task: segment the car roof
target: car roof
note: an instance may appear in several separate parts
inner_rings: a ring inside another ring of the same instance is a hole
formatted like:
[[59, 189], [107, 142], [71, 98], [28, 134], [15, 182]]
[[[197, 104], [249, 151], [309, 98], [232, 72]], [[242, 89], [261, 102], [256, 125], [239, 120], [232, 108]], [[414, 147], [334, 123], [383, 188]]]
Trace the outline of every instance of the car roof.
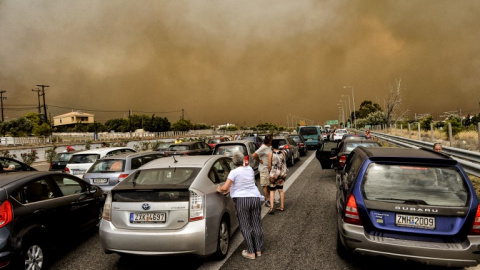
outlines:
[[236, 140], [234, 141], [227, 141], [221, 142], [217, 144], [216, 143], [216, 148], [217, 146], [228, 145], [234, 145], [250, 143], [254, 143], [253, 141], [249, 140]]
[[348, 137], [342, 141], [345, 143], [365, 143], [380, 144], [380, 143], [374, 140], [363, 138], [365, 137], [358, 137], [352, 138]]
[[128, 153], [124, 153], [111, 156], [107, 156], [98, 160], [116, 159], [124, 159], [138, 157], [155, 154], [159, 155], [161, 154], [157, 151], [147, 151], [149, 152], [144, 152]]
[[87, 150], [81, 151], [74, 153], [74, 155], [87, 154], [100, 154], [100, 155], [104, 153], [109, 152], [113, 150], [126, 149], [132, 150], [135, 152], [137, 151], [132, 148], [128, 147], [109, 147], [105, 148], [99, 148]]
[[178, 167], [194, 167], [203, 168], [207, 162], [213, 159], [218, 159], [223, 158], [226, 156], [210, 155], [202, 155], [194, 156], [182, 155], [180, 156], [176, 156], [161, 158], [153, 160], [146, 164], [141, 167], [143, 169], [159, 168]]
[[203, 142], [201, 141], [187, 141], [189, 142], [174, 143], [169, 146], [187, 145], [189, 146], [199, 142]]
[[9, 185], [12, 183], [16, 182], [20, 185], [29, 181], [34, 177], [39, 176], [45, 175], [60, 174], [65, 174], [60, 172], [44, 171], [20, 171], [16, 172], [11, 172], [3, 173], [1, 177], [3, 178], [0, 182], [0, 187], [4, 187]]
[[368, 148], [360, 146], [353, 151], [360, 151], [366, 154], [370, 160], [375, 161], [389, 161], [404, 162], [413, 163], [418, 162], [437, 163], [453, 165], [457, 164], [457, 161], [446, 155], [441, 153], [436, 152], [432, 150], [423, 148], [419, 149], [415, 148], [400, 148], [388, 147]]

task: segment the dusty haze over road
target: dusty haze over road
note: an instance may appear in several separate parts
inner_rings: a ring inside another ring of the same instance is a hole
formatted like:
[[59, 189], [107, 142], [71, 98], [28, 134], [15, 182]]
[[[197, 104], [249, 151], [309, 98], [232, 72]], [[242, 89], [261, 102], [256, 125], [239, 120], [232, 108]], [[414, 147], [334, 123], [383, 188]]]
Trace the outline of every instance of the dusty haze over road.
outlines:
[[480, 1], [406, 0], [353, 1], [339, 0], [322, 1], [288, 0], [250, 1], [211, 0], [207, 1], [53, 0], [0, 0], [0, 89], [7, 90], [4, 101], [6, 120], [37, 111], [37, 93], [30, 91], [38, 84], [51, 85], [45, 90], [48, 110], [53, 116], [79, 109], [94, 114], [99, 122], [126, 116], [130, 108], [136, 114], [153, 114], [168, 118], [172, 122], [177, 121], [183, 108], [186, 118], [196, 123], [251, 125], [268, 122], [286, 125], [289, 115], [306, 118], [321, 124], [328, 119], [338, 119], [338, 105], [342, 94], [351, 96], [351, 87], [343, 90], [343, 86], [353, 86], [357, 110], [361, 101], [370, 100], [383, 106], [388, 86], [401, 77], [404, 88], [402, 106], [396, 111], [397, 117], [409, 109], [408, 115], [431, 113], [436, 118], [445, 111], [462, 110], [463, 114], [479, 112], [480, 84]]

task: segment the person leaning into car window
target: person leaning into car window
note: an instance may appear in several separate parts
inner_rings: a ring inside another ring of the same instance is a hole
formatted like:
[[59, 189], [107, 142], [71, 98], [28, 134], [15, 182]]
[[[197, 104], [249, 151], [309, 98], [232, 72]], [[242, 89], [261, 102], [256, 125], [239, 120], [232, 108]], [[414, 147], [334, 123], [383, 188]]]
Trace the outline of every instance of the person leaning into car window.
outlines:
[[261, 205], [262, 197], [255, 183], [255, 172], [251, 166], [244, 166], [244, 155], [240, 152], [236, 151], [232, 157], [232, 161], [237, 168], [230, 171], [230, 172], [224, 185], [217, 186], [217, 191], [224, 194], [230, 192], [230, 195], [235, 204], [240, 229], [247, 245], [247, 250], [242, 250], [242, 256], [248, 259], [255, 259], [256, 256], [261, 256], [263, 245], [263, 236], [261, 214]]

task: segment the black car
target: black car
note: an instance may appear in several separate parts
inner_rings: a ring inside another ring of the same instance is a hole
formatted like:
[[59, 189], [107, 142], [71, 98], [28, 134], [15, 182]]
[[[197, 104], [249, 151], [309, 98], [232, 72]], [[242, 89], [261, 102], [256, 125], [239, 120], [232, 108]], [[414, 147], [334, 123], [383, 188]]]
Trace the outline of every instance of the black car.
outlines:
[[164, 155], [166, 156], [179, 155], [211, 155], [213, 151], [213, 148], [209, 146], [209, 145], [202, 141], [195, 141], [191, 142], [185, 142], [173, 144], [166, 150], [164, 151]]
[[62, 153], [57, 153], [52, 161], [51, 163], [50, 161], [50, 166], [49, 171], [64, 171], [65, 168], [68, 162], [72, 156], [75, 152], [60, 152]]
[[272, 140], [272, 148], [277, 149], [284, 150], [284, 151], [286, 155], [286, 161], [288, 166], [292, 166], [296, 163], [294, 162], [300, 159], [300, 157], [299, 148], [296, 143], [289, 135], [284, 135], [286, 136], [282, 136], [274, 137]]
[[347, 138], [339, 142], [337, 147], [332, 149], [332, 155], [334, 155], [334, 158], [332, 162], [332, 168], [337, 171], [342, 170], [349, 155], [356, 147], [360, 146], [368, 148], [373, 147], [382, 147], [382, 145], [376, 141], [373, 140], [363, 139], [359, 137], [347, 137]]
[[37, 171], [36, 169], [28, 165], [13, 158], [5, 157], [0, 157], [0, 173], [16, 172], [21, 171]]
[[297, 134], [292, 134], [290, 135], [289, 135], [297, 144], [299, 148], [299, 151], [301, 156], [305, 156], [307, 154], [308, 150], [308, 148], [306, 142], [303, 137]]
[[0, 177], [0, 268], [10, 266], [14, 269], [45, 269], [53, 249], [69, 242], [72, 238], [98, 225], [105, 200], [105, 196], [100, 188], [89, 184], [74, 176], [60, 172], [29, 171], [31, 172], [4, 173]]

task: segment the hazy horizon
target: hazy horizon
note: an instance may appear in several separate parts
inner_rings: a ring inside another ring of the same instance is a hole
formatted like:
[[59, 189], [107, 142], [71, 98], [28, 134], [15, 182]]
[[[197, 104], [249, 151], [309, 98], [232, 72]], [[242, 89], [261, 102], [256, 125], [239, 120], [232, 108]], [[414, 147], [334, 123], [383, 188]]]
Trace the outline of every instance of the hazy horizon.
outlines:
[[0, 90], [5, 90], [3, 104], [6, 121], [38, 110], [38, 95], [33, 90], [37, 84], [50, 85], [45, 91], [47, 110], [53, 116], [79, 110], [94, 114], [97, 122], [128, 116], [128, 112], [166, 117], [174, 123], [183, 115], [192, 122], [217, 125], [231, 123], [242, 126], [268, 122], [285, 125], [292, 117], [309, 119], [317, 125], [339, 117], [338, 103], [344, 94], [352, 100], [352, 85], [357, 111], [362, 101], [369, 100], [383, 107], [388, 86], [401, 77], [404, 88], [402, 105], [396, 110], [396, 116], [431, 113], [436, 119], [445, 112], [454, 111], [473, 114], [480, 113], [480, 60], [479, 47], [480, 1], [412, 0], [399, 1], [387, 0], [352, 1], [344, 0], [311, 1], [301, 0], [234, 1], [228, 0], [188, 1], [132, 1], [56, 0], [34, 1], [0, 0]]

